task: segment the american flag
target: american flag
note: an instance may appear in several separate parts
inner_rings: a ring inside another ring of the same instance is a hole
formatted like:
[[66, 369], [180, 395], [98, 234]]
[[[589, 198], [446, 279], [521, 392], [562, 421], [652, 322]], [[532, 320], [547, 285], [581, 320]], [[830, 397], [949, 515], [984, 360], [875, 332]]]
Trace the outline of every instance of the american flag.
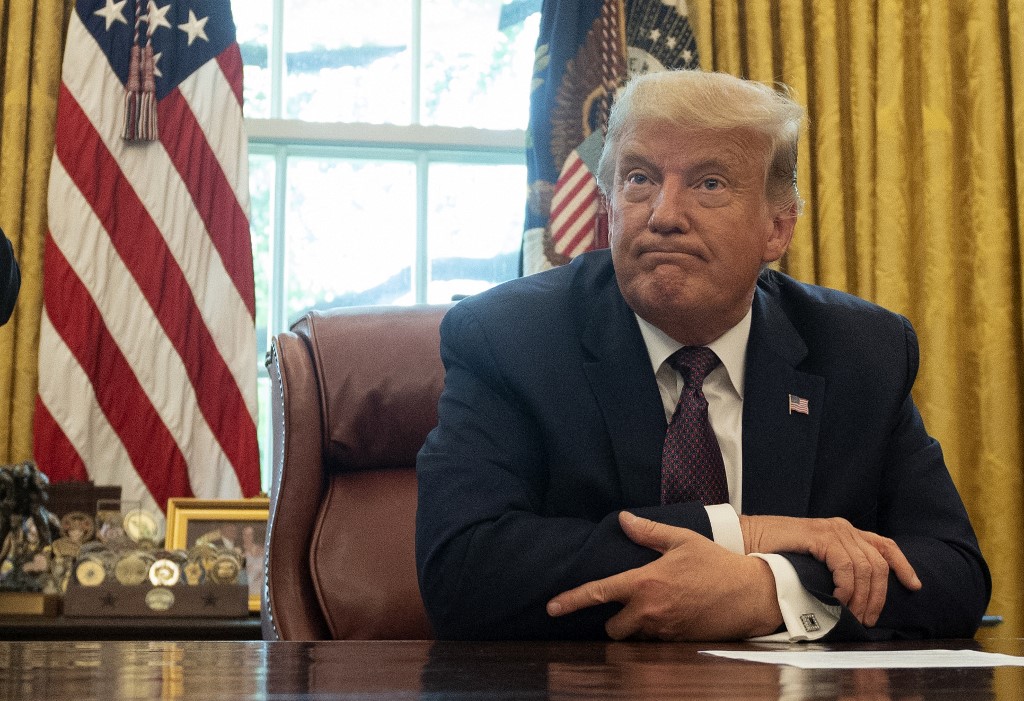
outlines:
[[52, 480], [81, 479], [122, 486], [122, 498], [162, 512], [169, 497], [233, 498], [256, 495], [260, 485], [257, 443], [253, 264], [249, 237], [247, 153], [242, 114], [242, 62], [228, 0], [79, 0], [68, 29], [49, 188], [49, 228], [44, 257], [44, 296], [39, 355], [39, 388], [34, 425], [36, 462]]
[[556, 253], [570, 260], [583, 252], [593, 249], [599, 226], [597, 221], [599, 192], [596, 178], [575, 149], [567, 159], [555, 187], [551, 205], [550, 224], [552, 244]]
[[789, 409], [789, 413], [792, 414], [793, 412], [809, 415], [809, 407], [807, 399], [791, 394], [788, 395]]

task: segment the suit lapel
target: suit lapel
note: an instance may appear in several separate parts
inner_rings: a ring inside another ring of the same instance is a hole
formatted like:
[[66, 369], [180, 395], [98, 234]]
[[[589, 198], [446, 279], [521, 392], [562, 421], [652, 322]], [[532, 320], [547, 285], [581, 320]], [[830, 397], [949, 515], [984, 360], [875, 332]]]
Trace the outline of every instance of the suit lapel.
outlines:
[[[807, 347], [777, 301], [759, 285], [755, 293], [751, 331], [747, 354], [743, 419], [743, 513], [806, 516], [817, 450], [817, 442], [825, 391], [825, 378], [795, 369], [807, 355]], [[636, 320], [618, 288], [609, 258], [604, 264], [584, 267], [575, 284], [583, 286], [586, 305], [578, 310], [584, 371], [603, 416], [614, 455], [624, 502], [628, 506], [657, 504], [660, 499], [661, 454], [666, 425], [658, 388]], [[790, 394], [808, 400], [808, 414], [789, 413]]]
[[614, 456], [622, 491], [623, 502], [627, 507], [656, 504], [660, 501], [661, 454], [666, 424], [656, 380], [635, 317], [621, 295], [609, 260], [595, 287], [589, 284], [586, 307], [580, 310], [580, 318], [585, 320], [579, 334], [584, 352], [583, 367], [592, 391], [603, 415]]
[[[748, 344], [743, 415], [743, 513], [806, 516], [817, 449], [818, 432], [823, 411], [825, 381], [823, 377], [799, 371], [797, 367], [807, 354], [807, 347], [779, 304], [759, 285], [755, 293], [750, 339]], [[807, 400], [808, 414], [789, 411], [789, 394]]]

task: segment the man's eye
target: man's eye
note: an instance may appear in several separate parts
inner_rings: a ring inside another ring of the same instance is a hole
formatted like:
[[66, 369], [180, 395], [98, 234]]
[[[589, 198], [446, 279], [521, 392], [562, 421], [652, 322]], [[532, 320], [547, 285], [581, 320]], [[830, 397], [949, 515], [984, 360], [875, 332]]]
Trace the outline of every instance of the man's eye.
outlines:
[[640, 185], [647, 183], [649, 180], [645, 174], [638, 172], [634, 172], [627, 175], [626, 180], [629, 184]]
[[704, 179], [701, 183], [705, 190], [712, 191], [716, 191], [722, 189], [723, 185], [719, 179], [710, 177]]

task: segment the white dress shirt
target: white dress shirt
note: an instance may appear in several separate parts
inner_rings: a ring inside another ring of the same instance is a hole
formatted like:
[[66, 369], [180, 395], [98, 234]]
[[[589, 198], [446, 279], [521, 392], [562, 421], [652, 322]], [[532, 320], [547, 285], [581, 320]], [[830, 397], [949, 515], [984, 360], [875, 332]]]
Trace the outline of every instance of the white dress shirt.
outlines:
[[[725, 467], [729, 494], [729, 503], [705, 507], [711, 522], [714, 541], [733, 552], [744, 555], [744, 546], [738, 515], [742, 509], [742, 420], [746, 353], [753, 313], [749, 311], [739, 323], [708, 346], [722, 362], [705, 377], [703, 391], [708, 403], [709, 419], [720, 447]], [[761, 637], [755, 640], [790, 641], [813, 640], [821, 638], [838, 623], [840, 607], [825, 605], [802, 586], [792, 564], [781, 555], [751, 553], [767, 562], [774, 576], [780, 609], [787, 631]], [[683, 345], [637, 315], [642, 336], [647, 348], [660, 392], [667, 423], [671, 420], [684, 386], [682, 375], [664, 361]]]

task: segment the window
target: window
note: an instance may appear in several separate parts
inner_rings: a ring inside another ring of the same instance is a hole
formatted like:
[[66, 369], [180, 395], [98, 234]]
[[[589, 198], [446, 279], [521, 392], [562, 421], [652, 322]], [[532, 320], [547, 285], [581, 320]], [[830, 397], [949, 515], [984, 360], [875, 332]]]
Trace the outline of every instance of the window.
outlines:
[[256, 283], [260, 447], [264, 488], [269, 488], [269, 379], [262, 362], [270, 339], [310, 309], [349, 305], [434, 303], [477, 292], [517, 275], [526, 196], [524, 141], [541, 0], [233, 0], [233, 10], [245, 68], [245, 109], [250, 153], [251, 225]]

